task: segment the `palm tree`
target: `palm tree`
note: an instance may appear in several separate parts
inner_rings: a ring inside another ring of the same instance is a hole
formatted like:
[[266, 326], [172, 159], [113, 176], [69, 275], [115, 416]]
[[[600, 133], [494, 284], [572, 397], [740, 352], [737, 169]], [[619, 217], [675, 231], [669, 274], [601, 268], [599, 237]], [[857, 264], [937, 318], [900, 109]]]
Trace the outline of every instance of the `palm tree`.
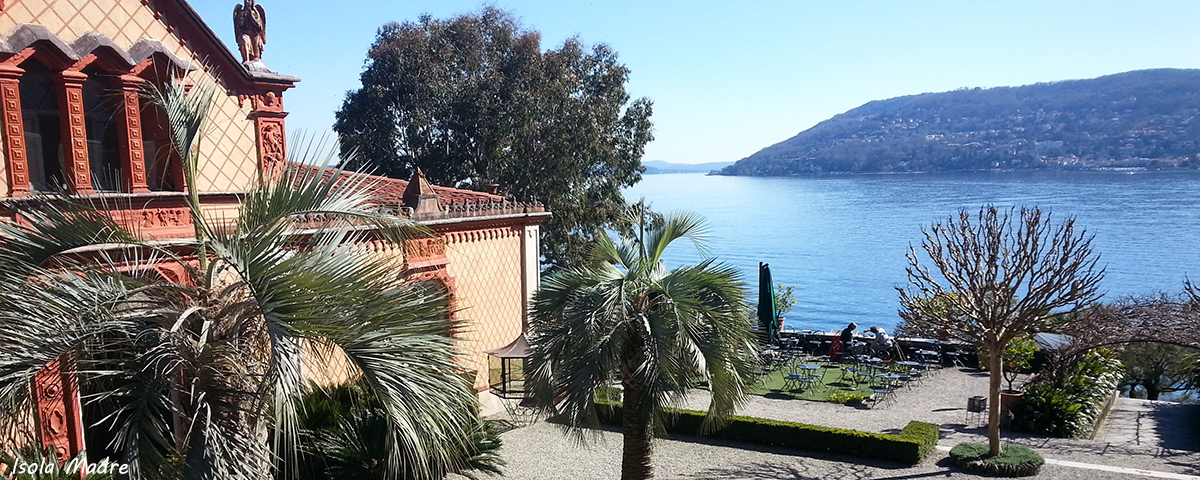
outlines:
[[[303, 369], [315, 363], [348, 364], [346, 376], [359, 376], [379, 404], [387, 425], [387, 471], [429, 478], [440, 477], [452, 462], [445, 446], [466, 444], [474, 418], [474, 398], [452, 359], [458, 325], [449, 319], [447, 293], [435, 286], [398, 280], [395, 261], [368, 254], [360, 245], [366, 241], [398, 242], [427, 232], [417, 224], [386, 213], [371, 195], [378, 181], [366, 176], [330, 174], [313, 164], [329, 164], [336, 150], [313, 142], [291, 145], [290, 152], [301, 152], [246, 195], [235, 220], [213, 219], [202, 211], [196, 184], [200, 132], [216, 87], [202, 84], [191, 90], [172, 88], [150, 94], [165, 111], [184, 165], [196, 238], [172, 243], [148, 242], [103, 212], [105, 205], [96, 200], [62, 196], [17, 206], [21, 223], [0, 223], [0, 339], [0, 433], [31, 409], [30, 387], [34, 374], [58, 358], [75, 367], [87, 408], [103, 417], [88, 425], [89, 433], [106, 441], [88, 446], [130, 464], [134, 478], [254, 479], [297, 476], [298, 404], [305, 387]], [[169, 280], [155, 269], [165, 263], [182, 265], [187, 278]], [[322, 223], [297, 223], [317, 216]]]
[[707, 259], [697, 265], [668, 270], [661, 261], [664, 250], [677, 239], [692, 239], [702, 251], [703, 222], [694, 215], [673, 215], [648, 226], [644, 208], [636, 207], [636, 233], [616, 243], [604, 235], [595, 246], [596, 266], [559, 272], [545, 278], [535, 298], [530, 328], [532, 351], [530, 360], [529, 381], [533, 397], [550, 414], [560, 416], [575, 434], [583, 435], [579, 427], [597, 424], [595, 391], [619, 380], [622, 390], [622, 427], [623, 439], [622, 480], [650, 478], [653, 472], [650, 460], [652, 436], [665, 430], [664, 408], [679, 405], [697, 377], [708, 381], [712, 394], [705, 428], [719, 427], [744, 402], [756, 353], [754, 338], [750, 333], [743, 284], [734, 268]]

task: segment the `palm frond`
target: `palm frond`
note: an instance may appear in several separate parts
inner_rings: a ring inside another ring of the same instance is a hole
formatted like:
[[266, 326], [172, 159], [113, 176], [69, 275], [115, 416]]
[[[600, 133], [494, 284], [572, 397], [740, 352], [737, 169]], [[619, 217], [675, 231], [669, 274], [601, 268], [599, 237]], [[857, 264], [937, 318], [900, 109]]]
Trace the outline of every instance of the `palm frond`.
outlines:
[[707, 232], [707, 228], [702, 217], [696, 214], [686, 213], [678, 213], [665, 216], [665, 223], [659, 228], [653, 228], [647, 231], [645, 237], [641, 240], [645, 243], [647, 262], [658, 263], [667, 247], [675, 241], [683, 238], [690, 239], [702, 255], [707, 255], [705, 236]]
[[109, 216], [88, 204], [66, 196], [44, 196], [37, 201], [19, 203], [11, 206], [16, 212], [17, 222], [0, 222], [0, 267], [17, 268], [15, 264], [22, 264], [38, 266], [65, 252], [82, 247], [109, 244], [141, 244], [139, 239]]
[[274, 226], [282, 223], [290, 225], [302, 216], [317, 217], [327, 220], [329, 228], [368, 227], [384, 239], [396, 243], [420, 236], [430, 236], [430, 231], [420, 224], [388, 213], [373, 192], [379, 188], [383, 178], [327, 168], [328, 162], [341, 161], [335, 156], [338, 149], [336, 142], [327, 143], [298, 135], [293, 137], [289, 150], [289, 162], [260, 188], [254, 190], [244, 199], [238, 219], [237, 235], [260, 237], [266, 232], [274, 232]]

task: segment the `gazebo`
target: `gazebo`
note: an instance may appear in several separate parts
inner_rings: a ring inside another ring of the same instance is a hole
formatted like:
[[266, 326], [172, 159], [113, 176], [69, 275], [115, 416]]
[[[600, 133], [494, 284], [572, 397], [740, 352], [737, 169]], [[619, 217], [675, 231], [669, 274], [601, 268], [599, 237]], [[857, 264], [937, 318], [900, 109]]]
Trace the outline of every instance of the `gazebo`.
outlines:
[[526, 336], [523, 332], [514, 341], [503, 347], [485, 352], [489, 357], [489, 383], [491, 391], [500, 398], [523, 398], [526, 392], [525, 387], [525, 359], [530, 355], [530, 349]]

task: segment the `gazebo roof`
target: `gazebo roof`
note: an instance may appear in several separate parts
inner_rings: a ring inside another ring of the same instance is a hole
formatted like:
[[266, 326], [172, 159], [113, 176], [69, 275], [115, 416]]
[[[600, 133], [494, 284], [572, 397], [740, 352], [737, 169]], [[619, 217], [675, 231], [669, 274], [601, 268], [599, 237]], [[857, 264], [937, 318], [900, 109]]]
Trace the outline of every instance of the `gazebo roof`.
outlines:
[[530, 354], [530, 348], [525, 333], [521, 333], [516, 339], [509, 344], [503, 347], [497, 349], [485, 351], [489, 355], [504, 359], [513, 358], [527, 358]]

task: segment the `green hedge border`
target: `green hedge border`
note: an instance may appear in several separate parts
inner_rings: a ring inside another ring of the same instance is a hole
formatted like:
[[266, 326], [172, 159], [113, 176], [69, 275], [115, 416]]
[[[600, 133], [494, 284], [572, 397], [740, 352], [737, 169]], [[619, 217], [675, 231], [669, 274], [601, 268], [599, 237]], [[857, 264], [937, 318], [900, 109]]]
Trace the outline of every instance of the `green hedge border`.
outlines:
[[[894, 461], [912, 465], [917, 464], [933, 450], [939, 440], [939, 425], [915, 421], [910, 421], [899, 434], [876, 433], [735, 415], [727, 426], [703, 436], [764, 445], [782, 446], [799, 449]], [[665, 412], [675, 420], [667, 429], [669, 433], [701, 436], [701, 427], [707, 412], [669, 409]], [[621, 402], [596, 400], [601, 423], [620, 426]]]

